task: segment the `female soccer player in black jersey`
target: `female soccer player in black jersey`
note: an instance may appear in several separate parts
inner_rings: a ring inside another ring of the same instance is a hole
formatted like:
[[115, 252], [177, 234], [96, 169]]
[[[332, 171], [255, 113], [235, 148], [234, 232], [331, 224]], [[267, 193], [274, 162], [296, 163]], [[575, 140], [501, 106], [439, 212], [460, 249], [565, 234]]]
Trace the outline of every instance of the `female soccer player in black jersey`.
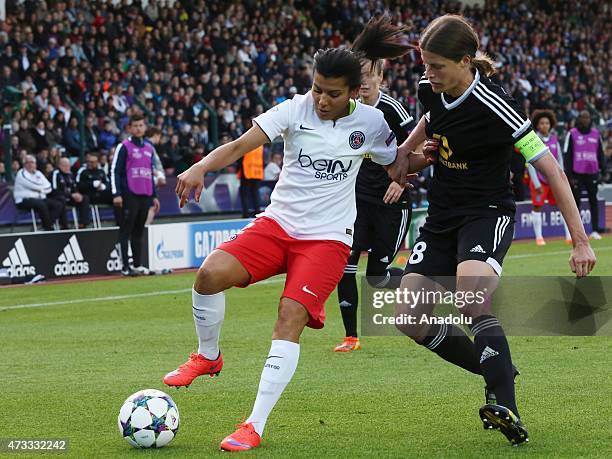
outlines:
[[[345, 330], [345, 337], [342, 343], [333, 348], [335, 352], [348, 352], [361, 349], [357, 331], [358, 289], [356, 279], [357, 266], [362, 251], [369, 251], [366, 272], [367, 280], [379, 288], [398, 288], [403, 270], [389, 267], [404, 241], [410, 225], [411, 209], [408, 190], [390, 179], [385, 169], [366, 156], [362, 163], [357, 177], [356, 190], [357, 215], [354, 227], [353, 243], [344, 273], [338, 285], [338, 298]], [[381, 91], [385, 59], [374, 60], [362, 59], [362, 82], [359, 94], [361, 103], [373, 106], [383, 112], [384, 117], [396, 138], [398, 146], [404, 142], [415, 125], [414, 119], [403, 104]], [[363, 45], [378, 42], [367, 36], [374, 30], [384, 30], [392, 25], [389, 16], [380, 16], [371, 20], [353, 44], [352, 51], [364, 54]], [[403, 47], [407, 50], [414, 47], [406, 43]]]
[[[401, 286], [412, 291], [422, 288], [432, 276], [456, 276], [456, 291], [475, 292], [488, 282], [489, 294], [495, 288], [497, 277], [501, 274], [503, 260], [513, 238], [515, 205], [510, 184], [510, 163], [514, 147], [547, 179], [571, 233], [573, 247], [569, 261], [571, 269], [579, 277], [588, 275], [597, 262], [584, 230], [566, 177], [548, 150], [533, 130], [530, 122], [514, 100], [491, 77], [495, 72], [492, 60], [478, 52], [478, 36], [466, 20], [459, 16], [445, 15], [430, 23], [419, 38], [425, 73], [418, 87], [418, 97], [426, 112], [407, 140], [399, 149], [398, 156], [407, 155], [425, 140], [424, 153], [436, 162], [428, 197], [430, 204], [427, 218], [407, 264]], [[488, 394], [487, 403], [480, 410], [480, 416], [488, 427], [497, 428], [515, 445], [527, 441], [528, 434], [519, 416], [514, 393], [514, 369], [504, 331], [490, 309], [489, 300], [479, 305], [476, 301], [460, 309], [463, 315], [472, 319], [473, 343], [457, 326], [443, 325], [398, 326], [403, 332], [444, 359], [484, 377]], [[418, 305], [416, 310], [400, 303], [395, 314], [431, 313], [431, 305]], [[400, 170], [391, 175], [402, 183]]]

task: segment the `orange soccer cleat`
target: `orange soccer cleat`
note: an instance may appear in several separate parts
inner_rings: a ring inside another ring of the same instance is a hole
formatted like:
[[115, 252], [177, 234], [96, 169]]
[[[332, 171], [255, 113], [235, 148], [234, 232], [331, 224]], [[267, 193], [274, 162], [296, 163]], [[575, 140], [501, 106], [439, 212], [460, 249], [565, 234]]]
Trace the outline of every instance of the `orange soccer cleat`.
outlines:
[[234, 433], [224, 438], [220, 444], [220, 448], [225, 451], [237, 452], [240, 451], [246, 451], [257, 447], [261, 442], [261, 436], [256, 432], [252, 423], [242, 423]]
[[212, 377], [219, 374], [223, 366], [223, 362], [221, 354], [214, 360], [210, 360], [197, 353], [192, 353], [190, 356], [188, 361], [181, 365], [175, 370], [169, 373], [164, 377], [163, 381], [166, 385], [178, 387], [183, 386], [189, 386], [196, 377], [208, 374]]
[[349, 337], [345, 337], [344, 341], [339, 345], [334, 348], [334, 352], [349, 352], [359, 350], [361, 349], [361, 344], [360, 346], [359, 338], [355, 337]]
[[542, 238], [537, 238], [536, 241], [536, 245], [539, 246], [544, 246], [546, 245], [546, 241]]

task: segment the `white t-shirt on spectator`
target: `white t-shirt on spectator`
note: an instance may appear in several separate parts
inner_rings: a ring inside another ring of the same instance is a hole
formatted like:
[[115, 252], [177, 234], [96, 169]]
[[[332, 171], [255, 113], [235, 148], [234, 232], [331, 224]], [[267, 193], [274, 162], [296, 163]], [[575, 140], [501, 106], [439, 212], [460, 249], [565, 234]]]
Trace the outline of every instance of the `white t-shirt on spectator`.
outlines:
[[364, 154], [370, 154], [373, 161], [385, 165], [392, 163], [396, 156], [397, 147], [395, 137], [384, 119], [383, 113], [374, 107], [357, 103], [353, 112], [335, 122], [321, 120], [315, 112], [313, 96], [309, 92], [305, 95], [296, 95], [255, 118], [254, 122], [262, 129], [271, 140], [280, 135], [284, 138], [284, 164], [277, 184], [271, 196], [271, 203], [261, 215], [275, 219], [290, 236], [298, 239], [319, 240], [336, 240], [352, 246], [353, 225], [356, 217], [355, 182]]

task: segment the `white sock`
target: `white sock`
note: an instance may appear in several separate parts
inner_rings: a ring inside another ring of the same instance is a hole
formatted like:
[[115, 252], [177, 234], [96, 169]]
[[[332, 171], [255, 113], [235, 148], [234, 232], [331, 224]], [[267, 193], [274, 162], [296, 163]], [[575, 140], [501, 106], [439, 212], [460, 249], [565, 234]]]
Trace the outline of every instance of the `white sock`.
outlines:
[[258, 391], [253, 410], [246, 423], [252, 423], [256, 432], [262, 437], [265, 426], [268, 417], [296, 370], [299, 358], [300, 345], [289, 341], [279, 340], [273, 340], [261, 377]]
[[561, 218], [563, 223], [565, 234], [565, 238], [566, 240], [570, 240], [572, 239], [567, 225], [564, 218], [562, 216]]
[[542, 239], [542, 216], [541, 212], [531, 211], [532, 222], [536, 238], [537, 239]]
[[192, 288], [192, 312], [199, 341], [198, 353], [209, 359], [213, 360], [217, 358], [219, 354], [219, 336], [225, 313], [225, 299], [224, 292], [211, 295], [201, 295]]

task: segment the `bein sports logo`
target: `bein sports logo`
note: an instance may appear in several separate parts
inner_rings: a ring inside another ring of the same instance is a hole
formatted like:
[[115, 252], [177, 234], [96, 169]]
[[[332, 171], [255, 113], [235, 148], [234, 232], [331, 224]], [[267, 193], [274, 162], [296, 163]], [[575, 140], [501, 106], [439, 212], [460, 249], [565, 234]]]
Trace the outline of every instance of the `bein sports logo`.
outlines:
[[331, 160], [333, 159], [319, 159], [313, 160], [309, 155], [303, 154], [301, 148], [298, 157], [299, 165], [303, 168], [312, 168], [315, 172], [314, 178], [321, 180], [339, 181], [348, 178], [348, 173], [352, 166], [352, 160], [346, 165], [339, 159]]
[[85, 274], [89, 274], [89, 264], [84, 258], [77, 239], [76, 235], [71, 236], [62, 253], [58, 256], [57, 263], [54, 267], [54, 272], [56, 276], [65, 276]]
[[24, 277], [30, 275], [36, 275], [36, 268], [30, 264], [30, 261], [21, 238], [15, 242], [14, 247], [9, 252], [7, 257], [2, 261], [2, 266], [7, 269], [9, 277]]

